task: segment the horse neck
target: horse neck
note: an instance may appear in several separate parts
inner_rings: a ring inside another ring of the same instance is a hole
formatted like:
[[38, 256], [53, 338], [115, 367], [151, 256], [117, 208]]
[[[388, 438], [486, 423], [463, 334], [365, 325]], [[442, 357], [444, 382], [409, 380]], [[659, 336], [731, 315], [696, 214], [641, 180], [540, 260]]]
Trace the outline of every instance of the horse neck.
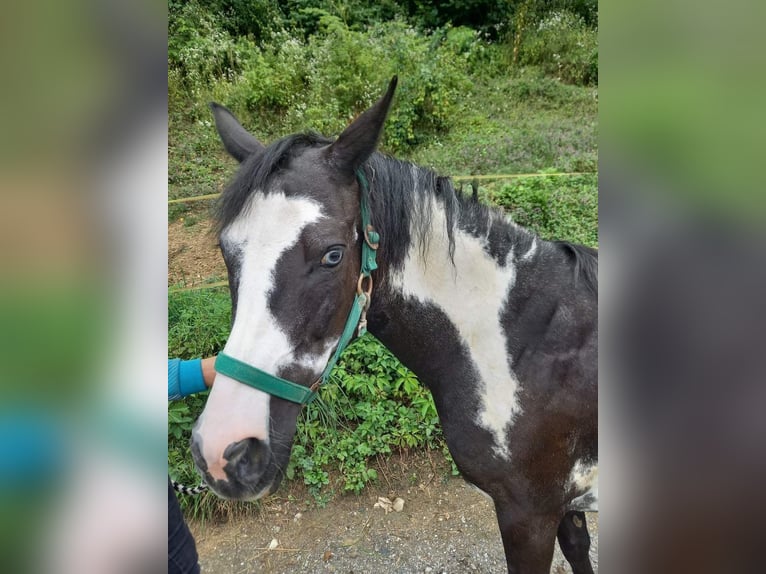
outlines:
[[[521, 232], [499, 214], [476, 209], [471, 217], [466, 215], [466, 205], [457, 217], [453, 230], [454, 252], [450, 245], [446, 209], [442, 201], [431, 198], [429, 223], [425, 228], [411, 221], [412, 239], [402, 264], [394, 269], [382, 269], [383, 275], [378, 282], [380, 288], [374, 297], [370, 313], [370, 331], [378, 338], [432, 390], [437, 403], [459, 400], [458, 389], [469, 382], [490, 377], [509, 381], [508, 389], [513, 392], [513, 378], [508, 368], [506, 342], [501, 317], [508, 294], [519, 273], [516, 250], [521, 244], [514, 241], [514, 234]], [[524, 232], [522, 258], [537, 249], [538, 241]]]

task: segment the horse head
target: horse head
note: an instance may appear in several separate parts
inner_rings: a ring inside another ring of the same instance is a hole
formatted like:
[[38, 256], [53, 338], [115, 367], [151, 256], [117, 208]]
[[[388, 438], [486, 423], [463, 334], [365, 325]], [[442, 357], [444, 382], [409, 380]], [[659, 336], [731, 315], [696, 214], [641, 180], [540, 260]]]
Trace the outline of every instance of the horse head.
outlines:
[[[233, 326], [217, 367], [218, 373], [204, 410], [194, 427], [191, 445], [194, 461], [210, 488], [220, 496], [235, 499], [255, 499], [277, 490], [287, 467], [300, 409], [317, 385], [346, 332], [347, 318], [357, 303], [365, 231], [361, 221], [359, 168], [376, 149], [398, 80], [394, 76], [385, 95], [349, 125], [334, 142], [312, 134], [294, 134], [267, 146], [248, 133], [225, 107], [212, 103], [217, 130], [227, 151], [240, 163], [239, 173], [221, 196], [218, 213], [219, 243], [227, 268], [233, 308]], [[267, 383], [253, 385], [252, 376]]]

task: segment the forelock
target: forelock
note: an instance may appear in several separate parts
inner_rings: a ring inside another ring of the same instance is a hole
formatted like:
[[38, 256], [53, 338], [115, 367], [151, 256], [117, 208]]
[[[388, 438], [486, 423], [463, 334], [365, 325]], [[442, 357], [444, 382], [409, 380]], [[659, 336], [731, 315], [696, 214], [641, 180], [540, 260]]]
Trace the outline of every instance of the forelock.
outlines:
[[253, 193], [258, 192], [266, 194], [272, 191], [268, 181], [289, 163], [291, 159], [303, 153], [307, 149], [327, 145], [332, 141], [318, 134], [311, 132], [288, 135], [273, 143], [261, 152], [253, 155], [242, 163], [236, 175], [229, 185], [225, 188], [215, 207], [216, 230], [219, 233], [234, 221], [244, 208]]

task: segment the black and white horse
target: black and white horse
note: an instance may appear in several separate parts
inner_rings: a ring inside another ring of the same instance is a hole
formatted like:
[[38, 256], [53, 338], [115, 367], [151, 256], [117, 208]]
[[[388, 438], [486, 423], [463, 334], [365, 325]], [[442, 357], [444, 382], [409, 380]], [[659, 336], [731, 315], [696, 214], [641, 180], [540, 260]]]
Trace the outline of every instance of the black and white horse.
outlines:
[[[396, 86], [395, 77], [383, 98], [356, 119], [334, 142], [313, 134], [293, 134], [265, 147], [222, 106], [212, 105], [217, 127], [227, 151], [242, 164], [236, 177], [223, 194], [219, 206], [220, 245], [228, 270], [235, 321], [223, 353], [237, 361], [307, 388], [317, 381], [338, 345], [350, 309], [355, 306], [366, 234], [360, 214], [360, 194], [367, 193], [372, 226], [380, 235], [368, 327], [432, 392], [449, 449], [462, 475], [494, 500], [509, 572], [548, 573], [556, 537], [575, 573], [591, 572], [588, 535], [582, 511], [597, 509], [597, 251], [565, 242], [547, 242], [510, 222], [502, 213], [456, 193], [449, 180], [429, 170], [375, 152]], [[210, 488], [222, 497], [253, 500], [276, 490], [286, 470], [301, 404], [266, 393], [220, 373], [191, 437], [194, 459]]]

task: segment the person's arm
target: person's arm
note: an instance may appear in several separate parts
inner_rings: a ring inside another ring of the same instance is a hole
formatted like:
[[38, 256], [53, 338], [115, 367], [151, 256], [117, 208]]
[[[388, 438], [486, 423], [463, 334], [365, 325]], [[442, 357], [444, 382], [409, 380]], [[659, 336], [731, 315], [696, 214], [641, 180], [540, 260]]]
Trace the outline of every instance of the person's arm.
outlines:
[[206, 390], [212, 385], [215, 375], [214, 365], [215, 357], [190, 360], [168, 359], [168, 399], [173, 401], [198, 392]]

